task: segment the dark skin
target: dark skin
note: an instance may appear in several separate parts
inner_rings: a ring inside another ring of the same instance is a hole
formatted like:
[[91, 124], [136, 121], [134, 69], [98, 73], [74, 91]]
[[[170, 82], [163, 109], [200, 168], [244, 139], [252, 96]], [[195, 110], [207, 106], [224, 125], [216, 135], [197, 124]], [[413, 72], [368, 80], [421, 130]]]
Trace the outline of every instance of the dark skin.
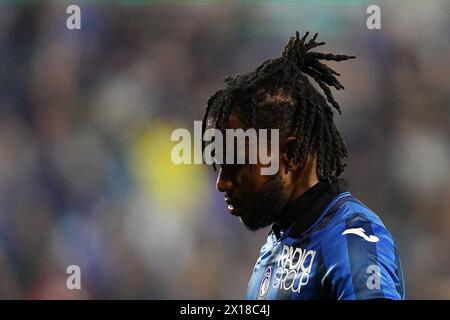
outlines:
[[[249, 229], [253, 231], [268, 226], [276, 221], [284, 207], [319, 182], [316, 174], [315, 157], [310, 154], [302, 167], [289, 156], [289, 146], [299, 137], [289, 137], [280, 143], [279, 162], [279, 170], [277, 174], [272, 176], [266, 175], [261, 175], [261, 168], [270, 166], [270, 164], [264, 165], [259, 162], [253, 165], [245, 164], [224, 164], [220, 166], [216, 187], [219, 192], [225, 193], [225, 200], [231, 213], [239, 217], [243, 224]], [[228, 120], [228, 129], [234, 129], [241, 128], [245, 129], [237, 113], [232, 111]]]

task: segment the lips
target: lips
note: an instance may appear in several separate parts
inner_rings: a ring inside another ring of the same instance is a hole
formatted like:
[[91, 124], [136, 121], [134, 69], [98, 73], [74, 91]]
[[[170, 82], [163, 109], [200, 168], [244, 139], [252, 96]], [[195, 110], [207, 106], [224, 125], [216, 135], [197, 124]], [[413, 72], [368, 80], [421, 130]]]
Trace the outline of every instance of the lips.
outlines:
[[233, 215], [237, 216], [239, 212], [239, 206], [236, 201], [232, 199], [229, 197], [225, 196], [224, 200], [227, 205], [227, 207], [230, 213]]

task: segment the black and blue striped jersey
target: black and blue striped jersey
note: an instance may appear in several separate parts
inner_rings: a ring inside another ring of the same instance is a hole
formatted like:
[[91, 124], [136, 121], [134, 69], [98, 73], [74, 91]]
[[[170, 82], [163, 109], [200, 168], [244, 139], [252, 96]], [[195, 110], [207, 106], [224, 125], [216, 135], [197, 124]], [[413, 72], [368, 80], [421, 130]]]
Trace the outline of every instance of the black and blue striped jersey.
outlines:
[[365, 299], [404, 299], [405, 295], [401, 265], [397, 249], [392, 237], [378, 216], [349, 193], [345, 179], [339, 179], [332, 183], [320, 182], [291, 203], [282, 213], [280, 221], [273, 225], [254, 268], [248, 287], [247, 299], [336, 299], [340, 300]]

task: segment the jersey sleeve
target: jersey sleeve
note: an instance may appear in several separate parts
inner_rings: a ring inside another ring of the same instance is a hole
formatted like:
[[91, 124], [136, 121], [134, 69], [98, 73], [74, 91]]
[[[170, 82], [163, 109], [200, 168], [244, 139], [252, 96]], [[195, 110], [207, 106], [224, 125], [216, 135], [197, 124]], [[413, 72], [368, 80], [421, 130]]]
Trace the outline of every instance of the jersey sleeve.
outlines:
[[334, 299], [343, 300], [390, 299], [404, 299], [403, 280], [400, 262], [396, 247], [390, 234], [383, 225], [371, 222], [361, 215], [356, 214], [352, 217], [344, 220], [332, 227], [325, 238], [322, 247], [322, 251], [325, 267], [322, 281], [331, 286], [331, 294]]

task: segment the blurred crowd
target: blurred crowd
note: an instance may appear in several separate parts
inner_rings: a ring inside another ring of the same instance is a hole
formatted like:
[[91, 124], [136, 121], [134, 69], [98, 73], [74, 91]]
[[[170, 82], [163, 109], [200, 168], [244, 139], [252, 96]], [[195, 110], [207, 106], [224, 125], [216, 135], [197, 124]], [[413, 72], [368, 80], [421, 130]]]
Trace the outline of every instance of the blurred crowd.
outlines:
[[[212, 168], [200, 165], [172, 165], [170, 133], [176, 128], [192, 129], [194, 120], [201, 120], [208, 96], [223, 86], [224, 76], [250, 71], [267, 59], [279, 55], [285, 43], [295, 30], [319, 32], [319, 40], [328, 42], [324, 51], [356, 55], [359, 59], [334, 65], [346, 90], [334, 93], [344, 113], [335, 117], [350, 152], [345, 176], [354, 194], [380, 215], [397, 242], [405, 275], [407, 299], [450, 299], [450, 2], [434, 1], [399, 1], [394, 5], [382, 4], [382, 30], [367, 30], [365, 5], [341, 6], [321, 1], [320, 5], [266, 4], [204, 4], [127, 6], [81, 5], [82, 29], [74, 32], [66, 28], [66, 6], [56, 1], [41, 5], [0, 5], [0, 298], [57, 299], [83, 298], [140, 299], [244, 299], [249, 277], [268, 229], [252, 233], [226, 212], [223, 196], [214, 189], [215, 173]], [[82, 290], [66, 290], [67, 269], [69, 265], [80, 265]]]

